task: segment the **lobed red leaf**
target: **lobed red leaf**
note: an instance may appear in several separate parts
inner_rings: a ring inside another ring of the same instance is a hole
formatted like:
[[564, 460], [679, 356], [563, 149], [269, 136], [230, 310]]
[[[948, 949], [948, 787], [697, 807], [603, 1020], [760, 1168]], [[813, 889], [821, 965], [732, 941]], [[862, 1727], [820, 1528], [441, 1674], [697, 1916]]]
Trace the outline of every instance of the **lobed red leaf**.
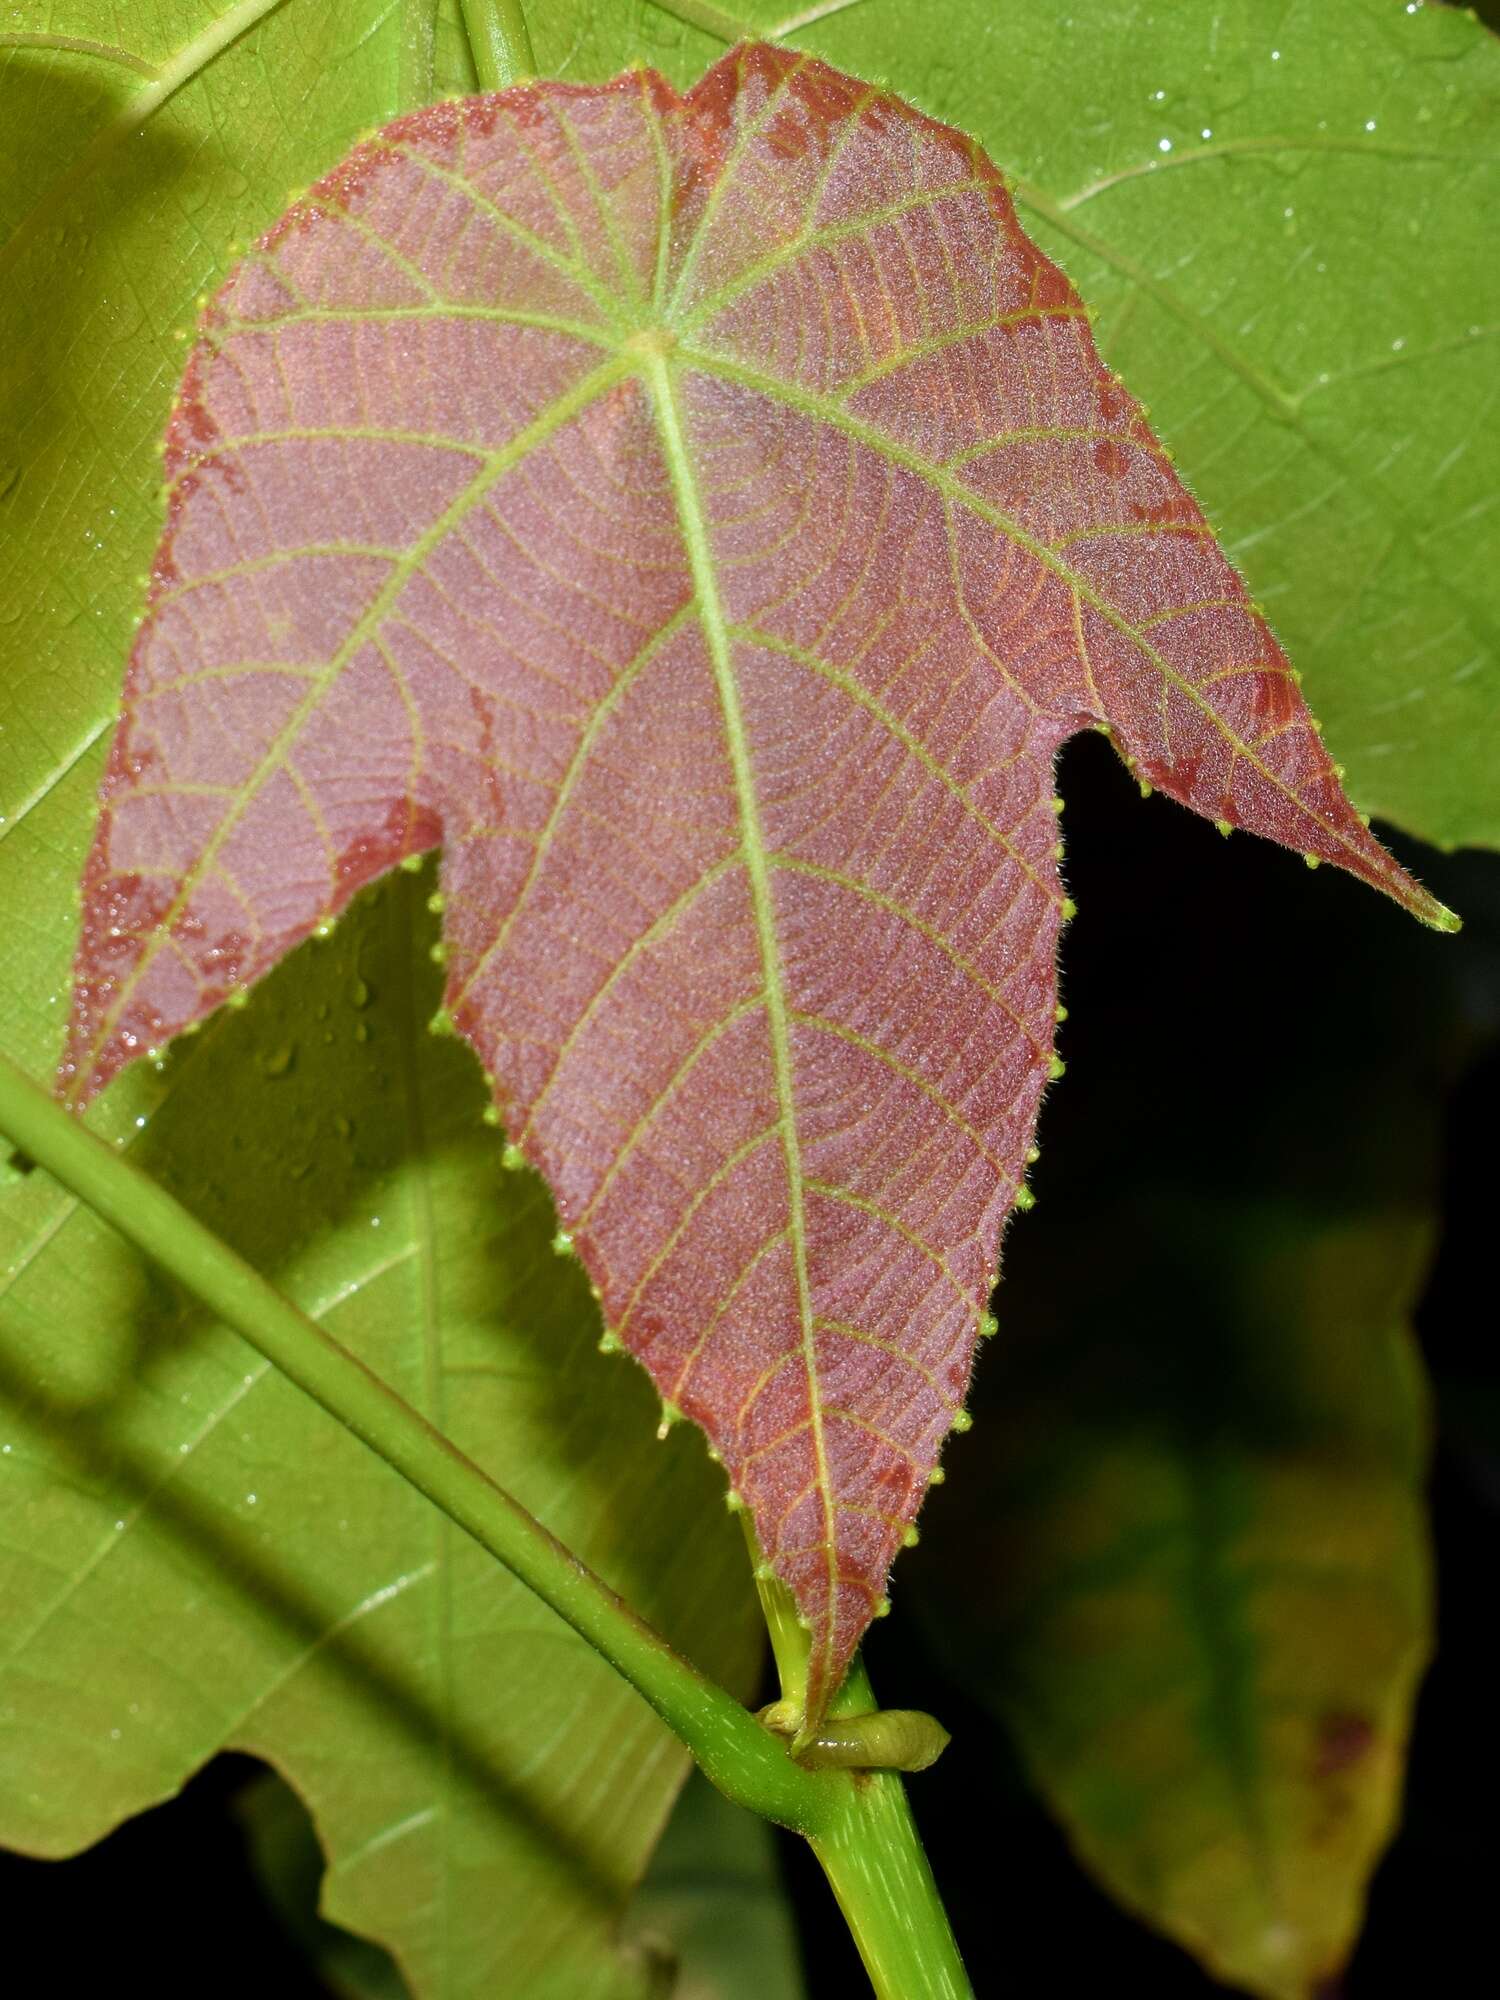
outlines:
[[973, 143], [882, 90], [780, 49], [742, 46], [682, 98], [649, 70], [594, 88], [542, 83], [427, 110], [384, 129], [290, 210], [239, 266], [207, 311], [167, 433], [168, 510], [88, 861], [74, 1013], [60, 1084], [75, 1102], [266, 970], [391, 864], [441, 844], [449, 1010], [491, 1074], [511, 1138], [546, 1175], [613, 1330], [712, 1441], [814, 1632], [809, 1708], [821, 1713], [872, 1613], [962, 1404], [1003, 1220], [1019, 1191], [1052, 1058], [1056, 947], [1064, 916], [1052, 763], [1071, 732], [1102, 723], [1140, 776], [1200, 811], [1347, 867], [1431, 922], [1444, 917], [1351, 812], [1278, 647], [1126, 391], [1100, 362], [1075, 291], [1021, 231], [1001, 176]]

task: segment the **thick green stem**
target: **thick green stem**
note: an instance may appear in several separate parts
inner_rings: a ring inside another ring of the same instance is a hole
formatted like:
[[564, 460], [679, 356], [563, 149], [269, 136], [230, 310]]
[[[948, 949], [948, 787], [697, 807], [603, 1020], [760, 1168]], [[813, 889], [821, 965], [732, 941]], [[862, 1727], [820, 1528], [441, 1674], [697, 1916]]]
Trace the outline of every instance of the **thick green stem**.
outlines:
[[[808, 1837], [832, 1888], [871, 1981], [876, 2000], [972, 2000], [972, 1990], [916, 1828], [904, 1784], [895, 1771], [856, 1773], [830, 1822]], [[873, 1692], [858, 1659], [832, 1708], [832, 1714], [861, 1714], [874, 1709]]]
[[836, 1795], [829, 1775], [803, 1772], [788, 1759], [783, 1746], [725, 1691], [703, 1677], [518, 1503], [312, 1319], [305, 1315], [167, 1193], [128, 1164], [4, 1058], [0, 1058], [0, 1132], [174, 1277], [523, 1582], [619, 1671], [686, 1744], [711, 1780], [732, 1800], [808, 1834], [828, 1821]]
[[400, 19], [396, 110], [403, 113], [415, 110], [428, 103], [437, 95], [436, 76], [436, 20], [430, 0], [402, 0]]
[[521, 0], [462, 0], [462, 14], [481, 90], [492, 91], [530, 80], [536, 75], [536, 63]]

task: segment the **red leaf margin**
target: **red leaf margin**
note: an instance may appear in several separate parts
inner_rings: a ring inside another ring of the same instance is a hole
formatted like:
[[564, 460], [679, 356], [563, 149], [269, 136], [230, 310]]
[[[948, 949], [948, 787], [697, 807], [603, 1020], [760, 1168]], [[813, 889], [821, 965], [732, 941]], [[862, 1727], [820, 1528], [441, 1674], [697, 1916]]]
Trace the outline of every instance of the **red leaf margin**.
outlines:
[[1077, 293], [1022, 232], [1002, 176], [964, 135], [811, 58], [747, 43], [683, 95], [645, 68], [601, 86], [535, 84], [418, 112], [375, 134], [266, 233], [208, 308], [166, 435], [169, 508], [100, 800], [60, 1090], [80, 1107], [125, 1064], [242, 989], [395, 862], [441, 845], [449, 1009], [485, 1064], [514, 1142], [546, 1175], [612, 1331], [711, 1440], [813, 1631], [808, 1714], [820, 1715], [843, 1674], [961, 1410], [1005, 1215], [1021, 1190], [1052, 1053], [1056, 942], [1067, 913], [1050, 777], [1057, 749], [1079, 727], [1106, 727], [1137, 776], [1199, 811], [1348, 868], [1432, 924], [1453, 921], [1380, 847], [1348, 805], [1282, 654], [1126, 391], [1097, 357]]

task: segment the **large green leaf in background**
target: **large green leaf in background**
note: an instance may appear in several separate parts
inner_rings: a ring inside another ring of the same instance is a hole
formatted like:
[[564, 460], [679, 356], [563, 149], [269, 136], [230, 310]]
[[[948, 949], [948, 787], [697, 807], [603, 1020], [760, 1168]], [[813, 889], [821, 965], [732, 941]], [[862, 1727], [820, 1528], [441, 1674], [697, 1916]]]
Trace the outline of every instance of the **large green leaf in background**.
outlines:
[[[765, 1822], [731, 1805], [697, 1772], [688, 1780], [632, 1905], [627, 1928], [650, 1963], [653, 1955], [674, 2000], [804, 2000], [796, 1937], [780, 1885], [772, 1830]], [[234, 1810], [245, 1832], [255, 1873], [278, 1920], [337, 2000], [407, 2000], [404, 1984], [386, 1954], [317, 1917], [323, 1858], [312, 1825], [293, 1791], [268, 1771], [239, 1793]]]
[[[167, 1791], [224, 1741], [259, 1748], [297, 1781], [330, 1852], [332, 1913], [392, 1944], [422, 1992], [537, 1993], [541, 1952], [560, 1993], [629, 1992], [647, 1973], [608, 1938], [683, 1766], [639, 1705], [502, 1577], [438, 1535], [426, 1511], [42, 1180], [0, 1171], [0, 1558], [9, 1665], [0, 1684], [0, 1839], [62, 1852]], [[1437, 841], [1500, 840], [1496, 576], [1485, 556], [1494, 454], [1500, 281], [1488, 239], [1500, 51], [1459, 13], [1383, 0], [1149, 8], [1099, 0], [864, 0], [798, 39], [969, 129], [1024, 179], [1029, 222], [1101, 311], [1100, 332], [1273, 615], [1361, 803]], [[0, 1043], [45, 1076], [56, 1054], [93, 791], [158, 517], [155, 450], [196, 297], [300, 186], [404, 102], [470, 82], [451, 6], [362, 1], [59, 0], [5, 11], [4, 31], [93, 39], [133, 53], [137, 66], [58, 48], [0, 52], [0, 902]], [[420, 916], [404, 883], [167, 1064], [122, 1080], [96, 1116], [260, 1262], [450, 1423], [481, 1458], [712, 1669], [743, 1674], [747, 1634], [735, 1555], [719, 1535], [714, 1488], [690, 1439], [655, 1447], [641, 1383], [591, 1356], [586, 1296], [545, 1252], [546, 1206], [536, 1187], [500, 1175], [465, 1060], [419, 1033]], [[594, 79], [641, 55], [688, 83], [720, 45], [643, 0], [535, 0], [529, 11], [544, 69]], [[1320, 1325], [1359, 1274], [1334, 1259]], [[1392, 1655], [1376, 1702], [1397, 1700], [1413, 1668]], [[1159, 1916], [1166, 1891], [1114, 1871]]]
[[1073, 1288], [1077, 1320], [1015, 1328], [1001, 1408], [981, 1419], [986, 1445], [933, 1548], [945, 1575], [943, 1630], [965, 1676], [1003, 1715], [1080, 1855], [1125, 1903], [1192, 1949], [1218, 1977], [1274, 2000], [1310, 2000], [1343, 1965], [1359, 1928], [1367, 1879], [1395, 1824], [1413, 1696], [1430, 1647], [1430, 1585], [1422, 1497], [1426, 1420], [1419, 1365], [1402, 1312], [1425, 1270], [1428, 1229], [1403, 1211], [1336, 1221], [1291, 1209], [1176, 1199], [1178, 1315], [1157, 1313], [1140, 1251], [1160, 1217], [1138, 1194], [1103, 1202], [1089, 1216], [1091, 1286]]
[[[581, 1640], [238, 1341], [204, 1320], [38, 1172], [5, 1191], [4, 1338], [0, 1348], [0, 1810], [6, 1842], [43, 1855], [73, 1849], [176, 1786], [220, 1746], [248, 1750], [277, 1766], [306, 1798], [329, 1857], [328, 1914], [391, 1948], [417, 1994], [616, 1999], [649, 1992], [649, 1960], [617, 1954], [611, 1934], [684, 1772], [684, 1753], [644, 1705]], [[644, 1378], [596, 1354], [597, 1324], [581, 1272], [551, 1252], [552, 1209], [534, 1176], [502, 1172], [471, 1058], [424, 1028], [438, 995], [421, 917], [424, 882], [401, 876], [349, 919], [334, 938], [170, 1060], [131, 1153], [376, 1367], [711, 1672], [744, 1690], [755, 1657], [744, 1551], [697, 1440], [654, 1441], [656, 1401]]]

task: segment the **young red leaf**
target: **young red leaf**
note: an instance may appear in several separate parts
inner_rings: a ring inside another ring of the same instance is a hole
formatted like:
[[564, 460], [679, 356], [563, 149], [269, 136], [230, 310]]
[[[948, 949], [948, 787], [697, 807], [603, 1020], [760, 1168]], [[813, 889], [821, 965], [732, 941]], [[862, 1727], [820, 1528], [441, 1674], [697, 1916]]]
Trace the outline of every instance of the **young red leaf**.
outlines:
[[1077, 294], [1020, 230], [1002, 178], [973, 143], [881, 90], [782, 49], [746, 45], [683, 96], [645, 69], [596, 88], [543, 83], [429, 109], [386, 128], [286, 212], [207, 309], [166, 437], [169, 504], [89, 859], [64, 1090], [80, 1105], [119, 1069], [259, 976], [395, 861], [441, 845], [449, 1012], [489, 1069], [512, 1141], [545, 1173], [613, 1331], [711, 1439], [813, 1630], [809, 1710], [821, 1712], [869, 1619], [961, 1405], [1005, 1215], [1018, 1193], [1052, 1056], [1056, 944], [1064, 916], [1052, 763], [1071, 732], [1103, 723], [1140, 776], [1201, 812], [1345, 866], [1434, 924], [1450, 920], [1370, 836], [1343, 796], [1284, 658], [1126, 391], [1097, 358]]

